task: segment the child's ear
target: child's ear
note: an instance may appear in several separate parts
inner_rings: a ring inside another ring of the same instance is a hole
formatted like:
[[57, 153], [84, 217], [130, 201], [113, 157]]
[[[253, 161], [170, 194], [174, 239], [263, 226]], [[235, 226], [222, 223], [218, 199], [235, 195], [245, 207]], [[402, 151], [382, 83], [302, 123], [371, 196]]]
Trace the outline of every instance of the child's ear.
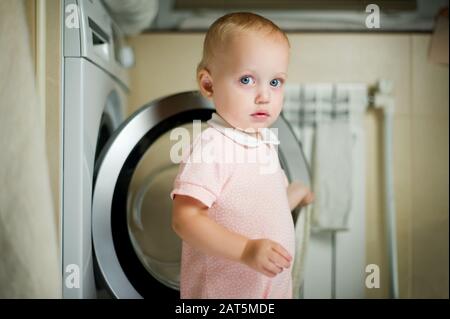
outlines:
[[205, 97], [207, 98], [211, 98], [213, 94], [213, 83], [211, 75], [208, 70], [204, 68], [204, 69], [200, 70], [197, 77], [200, 90], [201, 94]]

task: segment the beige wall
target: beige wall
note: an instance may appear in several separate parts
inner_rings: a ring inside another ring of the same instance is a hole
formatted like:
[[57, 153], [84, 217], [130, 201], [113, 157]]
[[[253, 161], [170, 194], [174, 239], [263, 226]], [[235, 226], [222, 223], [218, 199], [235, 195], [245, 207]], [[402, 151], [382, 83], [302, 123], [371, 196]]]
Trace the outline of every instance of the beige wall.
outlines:
[[[395, 87], [394, 95], [396, 103], [394, 149], [395, 190], [396, 194], [400, 292], [401, 298], [448, 298], [448, 152], [449, 148], [448, 133], [448, 66], [436, 65], [427, 62], [427, 56], [430, 34], [321, 34], [317, 33], [301, 34], [289, 34], [292, 47], [292, 58], [289, 73], [289, 82], [361, 82], [372, 84], [380, 78], [393, 80]], [[130, 43], [134, 47], [137, 62], [131, 73], [132, 93], [130, 97], [130, 113], [149, 101], [162, 96], [177, 92], [196, 89], [195, 68], [200, 59], [203, 34], [146, 34], [131, 38]], [[366, 291], [367, 298], [383, 298], [388, 296], [388, 263], [384, 230], [381, 128], [381, 113], [372, 110], [367, 112], [365, 120], [367, 131], [367, 216], [366, 229], [367, 264], [374, 263], [380, 266], [382, 279], [381, 288]]]

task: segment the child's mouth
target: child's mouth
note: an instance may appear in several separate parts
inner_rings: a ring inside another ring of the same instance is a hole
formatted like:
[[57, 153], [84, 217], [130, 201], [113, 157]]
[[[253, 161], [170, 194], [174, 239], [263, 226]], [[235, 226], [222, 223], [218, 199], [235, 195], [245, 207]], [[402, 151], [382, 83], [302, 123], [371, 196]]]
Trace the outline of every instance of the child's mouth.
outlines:
[[257, 120], [263, 120], [267, 119], [270, 115], [268, 113], [264, 112], [257, 112], [250, 115], [252, 116], [252, 117]]

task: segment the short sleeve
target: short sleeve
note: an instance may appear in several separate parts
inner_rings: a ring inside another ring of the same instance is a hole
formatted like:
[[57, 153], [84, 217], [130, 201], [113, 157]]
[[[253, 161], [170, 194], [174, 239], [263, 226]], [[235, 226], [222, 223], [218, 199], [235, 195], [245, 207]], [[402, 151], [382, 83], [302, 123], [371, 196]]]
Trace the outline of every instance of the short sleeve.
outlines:
[[285, 172], [284, 169], [281, 169], [282, 172], [285, 185], [285, 187], [288, 187], [289, 185], [289, 181]]
[[[220, 143], [220, 140], [212, 138], [207, 138], [201, 135], [192, 143], [190, 154], [180, 164], [179, 170], [174, 182], [172, 191], [170, 196], [173, 201], [175, 194], [190, 196], [200, 201], [210, 208], [220, 195], [223, 187], [230, 175], [231, 171], [231, 164], [222, 162], [219, 151], [223, 147], [211, 147], [210, 143]], [[214, 150], [214, 160], [206, 160], [202, 155], [204, 149]]]

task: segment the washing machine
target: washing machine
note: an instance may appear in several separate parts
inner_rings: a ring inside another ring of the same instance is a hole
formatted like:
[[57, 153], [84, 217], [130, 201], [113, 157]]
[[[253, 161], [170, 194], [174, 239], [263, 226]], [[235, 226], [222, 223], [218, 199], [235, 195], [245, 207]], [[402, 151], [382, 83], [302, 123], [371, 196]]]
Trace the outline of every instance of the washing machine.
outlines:
[[[179, 140], [171, 134], [175, 128], [184, 128], [190, 138], [182, 140], [187, 144], [194, 139], [204, 129], [214, 110], [214, 106], [197, 91], [181, 92], [151, 101], [127, 118], [123, 118], [129, 86], [123, 61], [114, 54], [121, 55], [120, 32], [99, 1], [65, 1], [77, 5], [80, 12], [80, 28], [76, 36], [76, 30], [66, 30], [64, 34], [64, 81], [63, 222], [63, 292], [65, 298], [93, 298], [100, 297], [123, 298], [179, 298], [179, 281], [181, 250], [181, 241], [171, 228], [171, 212], [172, 202], [169, 195], [179, 166], [170, 160], [170, 151]], [[278, 129], [280, 163], [290, 180], [301, 180], [308, 184], [310, 180], [307, 164], [300, 145], [287, 121], [282, 116], [272, 125]], [[295, 222], [299, 212], [293, 212]]]
[[91, 234], [91, 212], [93, 185], [95, 177], [95, 164], [102, 149], [112, 134], [124, 120], [129, 88], [128, 73], [121, 60], [122, 40], [119, 29], [113, 22], [100, 1], [81, 1], [65, 0], [62, 7], [63, 52], [62, 131], [62, 220], [62, 244], [63, 298], [94, 298], [96, 295]]

